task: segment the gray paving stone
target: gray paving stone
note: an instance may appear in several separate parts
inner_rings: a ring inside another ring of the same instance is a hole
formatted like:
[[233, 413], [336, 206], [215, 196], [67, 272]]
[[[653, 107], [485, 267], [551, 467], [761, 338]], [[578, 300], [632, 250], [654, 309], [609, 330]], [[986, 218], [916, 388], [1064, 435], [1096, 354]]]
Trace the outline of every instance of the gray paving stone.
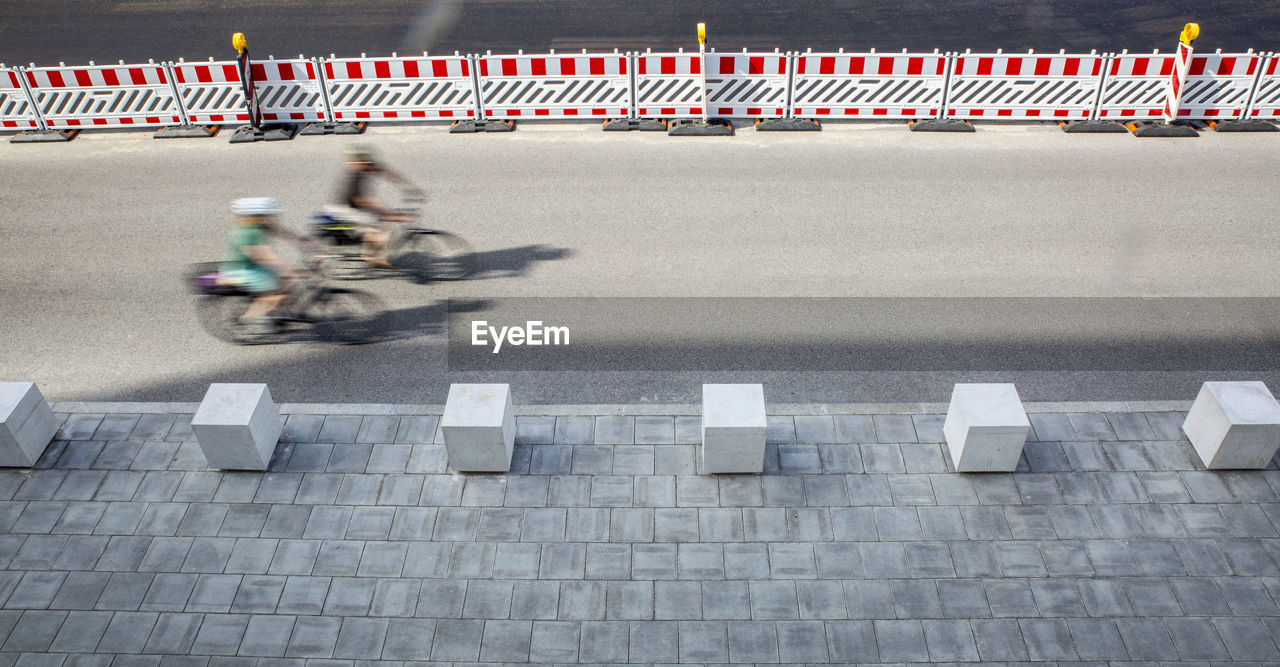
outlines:
[[1276, 604], [1258, 579], [1250, 577], [1217, 577], [1215, 580], [1219, 589], [1235, 615], [1268, 616], [1277, 614]]
[[635, 434], [636, 424], [635, 417], [623, 416], [600, 416], [595, 418], [595, 432], [594, 443], [602, 445], [620, 445], [633, 444], [635, 440]]
[[654, 618], [658, 620], [695, 620], [703, 618], [702, 601], [699, 582], [654, 581]]
[[343, 475], [337, 474], [315, 473], [305, 473], [294, 502], [300, 504], [307, 504], [311, 505], [335, 503], [343, 480]]
[[242, 575], [230, 574], [203, 574], [197, 576], [196, 582], [184, 608], [188, 612], [224, 613], [229, 612], [242, 579]]
[[803, 480], [800, 476], [789, 475], [783, 476], [767, 474], [761, 480], [763, 499], [763, 505], [771, 507], [781, 507], [790, 508], [804, 505], [804, 491]]
[[619, 445], [614, 447], [612, 474], [617, 475], [625, 475], [630, 476], [654, 474], [655, 466], [655, 447], [651, 445]]
[[382, 655], [384, 640], [388, 625], [388, 619], [366, 618], [344, 618], [342, 623], [333, 654], [335, 658], [365, 658]]
[[634, 621], [629, 624], [629, 658], [633, 663], [646, 664], [674, 663], [679, 660], [679, 623], [672, 621], [662, 622]]
[[749, 589], [752, 620], [778, 620], [799, 619], [798, 599], [796, 593], [795, 583], [790, 581], [749, 581]]
[[248, 613], [269, 614], [276, 611], [279, 600], [286, 582], [286, 578], [282, 576], [244, 576], [232, 604], [231, 610], [235, 612]]
[[1026, 579], [1003, 579], [997, 580], [989, 579], [984, 581], [984, 588], [992, 616], [999, 617], [1015, 618], [1022, 617], [1033, 617], [1037, 615], [1037, 610], [1034, 598]]
[[67, 577], [67, 573], [59, 572], [45, 572], [29, 571], [25, 573], [20, 573], [21, 579], [3, 606], [8, 609], [48, 609]]
[[1071, 464], [1062, 448], [1060, 442], [1041, 442], [1029, 441], [1024, 445], [1023, 454], [1029, 469], [1034, 472], [1065, 472], [1071, 470]]
[[771, 445], [796, 443], [796, 436], [794, 420], [792, 416], [781, 416], [771, 415], [766, 417], [767, 430], [766, 431], [766, 442]]
[[323, 617], [301, 616], [297, 619], [286, 650], [286, 656], [304, 658], [328, 658], [333, 656], [334, 649], [342, 623], [342, 619]]
[[[80, 610], [92, 610], [103, 591], [110, 577], [108, 573], [86, 572], [69, 572], [49, 604], [49, 608], [53, 609]], [[10, 573], [16, 576], [19, 573]]]
[[578, 417], [567, 416], [556, 418], [554, 444], [579, 445], [591, 445], [594, 441], [594, 433], [595, 419], [591, 417]]
[[905, 578], [909, 576], [909, 566], [901, 543], [892, 542], [876, 543], [865, 542], [860, 544], [861, 556], [865, 576], [878, 579], [899, 578]]
[[99, 643], [97, 651], [109, 653], [139, 653], [144, 650], [145, 644], [160, 615], [154, 612], [121, 612], [114, 614]]
[[[815, 580], [813, 581], [800, 581], [796, 583], [800, 619], [844, 619], [848, 617], [843, 586], [840, 581]], [[704, 597], [706, 589], [706, 584], [704, 584]]]
[[18, 570], [31, 569], [48, 569], [69, 540], [69, 536], [30, 535], [23, 541], [20, 549], [13, 555], [8, 567]]
[[559, 583], [554, 581], [518, 581], [513, 584], [510, 615], [511, 619], [529, 619], [552, 620], [557, 617], [559, 605]]
[[532, 627], [531, 621], [514, 621], [490, 620], [485, 623], [479, 659], [486, 662], [524, 662], [529, 658]]
[[320, 548], [320, 542], [312, 540], [280, 540], [275, 551], [268, 570], [271, 575], [310, 575]]
[[163, 573], [157, 575], [153, 580], [150, 588], [140, 607], [141, 611], [160, 611], [175, 612], [184, 610], [194, 588], [197, 578], [195, 574], [185, 574]]
[[1000, 562], [1002, 571], [1006, 577], [1041, 577], [1046, 575], [1046, 570], [1036, 542], [1002, 542], [995, 544], [997, 558]]
[[571, 663], [577, 661], [580, 638], [581, 623], [577, 622], [545, 621], [534, 621], [532, 628], [529, 661], [536, 663]]
[[193, 653], [207, 655], [235, 655], [249, 621], [249, 616], [240, 614], [206, 614], [203, 619], [195, 641], [191, 649]]
[[878, 652], [875, 640], [874, 627], [872, 621], [830, 621], [826, 624], [829, 658], [832, 662], [847, 664], [874, 662], [878, 660]]
[[[758, 543], [746, 544], [736, 544], [730, 543], [724, 545], [725, 573], [725, 579], [762, 579], [769, 577], [769, 565], [767, 545]], [[636, 545], [633, 549], [639, 550], [642, 545]]]
[[[655, 540], [659, 542], [694, 542], [698, 540], [698, 510], [691, 508], [676, 509], [672, 508], [659, 508], [654, 510], [655, 532]], [[744, 523], [748, 520], [744, 511]], [[746, 530], [751, 531], [749, 522]]]
[[[62, 652], [91, 652], [95, 650], [114, 614], [109, 611], [74, 611], [69, 613], [59, 629], [50, 646], [50, 650]], [[9, 628], [14, 627], [10, 621]]]
[[864, 470], [868, 473], [904, 473], [906, 470], [900, 447], [895, 444], [864, 444], [859, 446]]
[[631, 575], [631, 546], [627, 544], [613, 544], [593, 543], [587, 545], [585, 576], [587, 580], [618, 580], [629, 579]]
[[851, 474], [863, 472], [863, 468], [860, 451], [857, 446], [846, 444], [828, 444], [817, 446], [823, 472], [827, 474]]
[[1243, 660], [1275, 661], [1280, 653], [1261, 620], [1256, 618], [1214, 618], [1214, 624], [1232, 658], [1237, 661]]
[[182, 565], [181, 571], [191, 573], [220, 573], [224, 572], [236, 542], [234, 538], [195, 538], [185, 560]]
[[436, 621], [431, 619], [404, 619], [397, 618], [389, 620], [383, 647], [382, 656], [384, 660], [424, 660], [429, 659], [433, 641]]
[[888, 661], [916, 662], [928, 660], [927, 646], [920, 620], [876, 620], [873, 624], [881, 660]]
[[569, 445], [554, 445], [550, 443], [534, 445], [531, 450], [530, 474], [541, 475], [550, 475], [567, 474], [571, 472], [572, 466], [573, 447]]
[[1042, 442], [1051, 441], [1074, 441], [1078, 439], [1072, 426], [1068, 415], [1059, 413], [1037, 414], [1028, 414], [1029, 420], [1033, 428], [1031, 438]]
[[679, 639], [679, 654], [681, 662], [696, 662], [707, 663], [728, 661], [727, 632], [726, 623], [719, 621], [682, 621], [678, 623]]
[[706, 620], [731, 620], [735, 619], [744, 620], [750, 619], [750, 611], [748, 583], [744, 581], [703, 581], [701, 587], [702, 591], [702, 618]]
[[135, 414], [107, 414], [101, 421], [93, 436], [94, 440], [127, 440], [140, 419], [141, 415]]
[[1129, 657], [1113, 620], [1107, 619], [1073, 618], [1067, 620], [1079, 657], [1084, 660], [1124, 660]]
[[371, 542], [366, 544], [360, 562], [357, 576], [388, 577], [400, 576], [407, 552], [407, 544], [399, 542]]
[[1053, 660], [1064, 661], [1077, 659], [1077, 653], [1074, 647], [1069, 628], [1065, 620], [1061, 619], [1021, 619], [1019, 623], [1028, 651], [1029, 658], [1034, 661]]
[[547, 508], [545, 509], [531, 509], [525, 511], [521, 528], [521, 540], [528, 542], [558, 542], [564, 539], [567, 516], [567, 510], [559, 508]]
[[566, 543], [562, 544], [543, 544], [539, 574], [540, 578], [551, 579], [580, 579], [584, 578], [586, 546], [581, 543]]
[[316, 615], [321, 613], [328, 593], [331, 581], [330, 577], [306, 577], [292, 576], [287, 579], [277, 604], [277, 612], [281, 613], [305, 615]]
[[635, 443], [642, 445], [666, 445], [675, 444], [675, 421], [674, 417], [650, 416], [635, 417]]
[[709, 542], [739, 542], [743, 540], [744, 531], [743, 526], [742, 511], [737, 509], [708, 509], [698, 510], [700, 539]]
[[136, 571], [151, 542], [152, 537], [115, 536], [110, 538], [106, 549], [94, 569], [101, 571]]
[[1178, 654], [1163, 623], [1158, 619], [1120, 618], [1115, 621], [1130, 658], [1137, 660], [1177, 660]]
[[610, 663], [626, 661], [628, 654], [629, 628], [627, 622], [599, 621], [591, 621], [582, 623], [579, 660], [601, 663]]
[[578, 508], [589, 506], [590, 502], [591, 477], [587, 476], [574, 476], [560, 475], [549, 478], [548, 506]]
[[[649, 581], [610, 581], [606, 583], [605, 616], [606, 620], [652, 620], [654, 616], [654, 584]], [[709, 582], [718, 585], [723, 585], [729, 582]], [[703, 592], [705, 598], [707, 593], [705, 585]]]
[[703, 544], [684, 543], [679, 545], [677, 554], [678, 568], [678, 578], [702, 580], [713, 579], [722, 579], [724, 575], [724, 565], [723, 550], [720, 544], [709, 543]]
[[281, 437], [281, 442], [304, 443], [315, 443], [318, 437], [324, 420], [323, 415], [289, 415], [285, 421]]
[[513, 583], [509, 581], [470, 581], [467, 586], [467, 591], [462, 613], [462, 618], [504, 619], [509, 616], [512, 598]]
[[237, 538], [223, 572], [230, 574], [265, 574], [271, 565], [279, 540], [271, 539]]
[[296, 619], [292, 616], [258, 615], [251, 617], [240, 645], [239, 654], [246, 656], [281, 657], [285, 655], [289, 639], [294, 627]]
[[492, 569], [496, 553], [496, 546], [491, 543], [458, 543], [453, 545], [450, 557], [448, 576], [456, 578], [486, 578], [492, 576]]
[[655, 446], [655, 474], [662, 475], [690, 475], [696, 473], [695, 458], [695, 447], [687, 445], [677, 445]]
[[921, 622], [930, 659], [934, 661], [977, 661], [978, 654], [971, 627], [967, 620], [926, 620]]
[[100, 426], [105, 416], [104, 414], [74, 414], [67, 417], [66, 421], [62, 424], [55, 436], [57, 440], [86, 440], [91, 439], [94, 433]]
[[948, 545], [942, 542], [904, 543], [904, 549], [912, 576], [923, 578], [948, 578], [957, 576]]
[[632, 493], [634, 484], [632, 478], [628, 476], [600, 474], [596, 474], [591, 477], [591, 495], [590, 504], [594, 507], [628, 507], [632, 505]]
[[1028, 660], [1028, 653], [1016, 619], [975, 619], [970, 622], [980, 657], [984, 662], [1024, 660]]
[[1166, 618], [1165, 624], [1181, 658], [1188, 660], [1229, 660], [1231, 657], [1212, 623], [1206, 619], [1192, 618]]
[[478, 659], [484, 624], [483, 620], [465, 620], [443, 619], [437, 622], [434, 638], [432, 654], [432, 660], [474, 661]]
[[572, 507], [567, 510], [567, 516], [565, 540], [575, 542], [602, 542], [609, 540], [610, 518], [610, 510], [606, 508]]
[[146, 573], [124, 572], [116, 572], [111, 574], [106, 585], [95, 606], [99, 610], [138, 610], [154, 578], [154, 574]]

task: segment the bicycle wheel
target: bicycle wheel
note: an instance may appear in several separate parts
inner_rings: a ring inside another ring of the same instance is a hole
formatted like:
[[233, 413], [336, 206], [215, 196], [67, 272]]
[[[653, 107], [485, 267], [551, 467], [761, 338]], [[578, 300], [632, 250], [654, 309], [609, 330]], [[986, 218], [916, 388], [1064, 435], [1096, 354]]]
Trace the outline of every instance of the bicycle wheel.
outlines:
[[407, 231], [397, 251], [398, 255], [391, 260], [399, 268], [424, 280], [458, 280], [473, 274], [476, 256], [467, 242], [457, 235], [441, 230], [415, 228]]
[[363, 291], [337, 288], [323, 288], [309, 305], [309, 312], [317, 337], [322, 341], [349, 344], [369, 342], [379, 334], [379, 321], [381, 314], [381, 304], [373, 295]]
[[265, 343], [268, 337], [252, 332], [240, 322], [240, 317], [246, 312], [253, 300], [252, 296], [240, 294], [222, 296], [210, 295], [200, 297], [196, 306], [198, 319], [203, 327], [215, 337], [226, 342], [242, 345]]

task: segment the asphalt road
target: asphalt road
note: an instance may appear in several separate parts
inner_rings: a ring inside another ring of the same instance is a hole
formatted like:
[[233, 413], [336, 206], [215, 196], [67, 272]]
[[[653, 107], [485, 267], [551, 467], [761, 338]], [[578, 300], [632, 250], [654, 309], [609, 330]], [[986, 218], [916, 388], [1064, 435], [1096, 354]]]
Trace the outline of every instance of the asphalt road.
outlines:
[[0, 62], [44, 64], [184, 59], [233, 58], [229, 35], [238, 31], [248, 34], [252, 54], [291, 57], [301, 52], [309, 56], [437, 52], [500, 52], [588, 49], [697, 48], [693, 28], [698, 21], [708, 22], [712, 46], [724, 49], [924, 49], [1119, 51], [1173, 50], [1183, 23], [1196, 20], [1203, 26], [1197, 49], [1268, 50], [1280, 49], [1280, 15], [1268, 1], [1224, 0], [1209, 5], [1191, 0], [922, 0], [910, 3], [897, 0], [795, 0], [787, 2], [756, 0], [652, 0], [644, 2], [582, 2], [578, 0], [333, 0], [288, 3], [257, 0], [174, 2], [151, 0], [5, 0], [0, 25]]
[[[180, 279], [187, 264], [220, 257], [231, 198], [268, 193], [281, 198], [295, 227], [333, 191], [343, 139], [329, 136], [246, 146], [213, 139], [155, 141], [143, 133], [87, 134], [65, 145], [0, 145], [0, 200], [6, 242], [0, 245], [0, 379], [35, 379], [56, 400], [198, 400], [210, 381], [267, 381], [279, 400], [436, 403], [451, 380], [510, 381], [526, 403], [696, 402], [701, 382], [765, 381], [771, 402], [942, 401], [955, 381], [1015, 380], [1027, 400], [1190, 399], [1201, 380], [1241, 377], [1276, 382], [1277, 319], [1271, 301], [1239, 297], [1280, 297], [1273, 271], [1280, 257], [1274, 188], [1280, 173], [1280, 135], [1205, 135], [1195, 140], [1141, 140], [1125, 135], [1067, 135], [1050, 126], [984, 126], [974, 135], [913, 135], [901, 125], [830, 125], [818, 135], [741, 132], [733, 139], [682, 139], [647, 133], [602, 134], [595, 125], [527, 125], [508, 135], [450, 135], [438, 127], [375, 128], [362, 140], [432, 193], [429, 223], [459, 232], [475, 246], [482, 271], [470, 281], [422, 286], [398, 280], [363, 281], [385, 303], [392, 340], [356, 348], [302, 343], [248, 347], [225, 345], [202, 332]], [[483, 313], [544, 312], [573, 319], [580, 353], [531, 371], [529, 346], [507, 366], [478, 366], [448, 348], [448, 299]], [[529, 298], [594, 297], [543, 303]]]

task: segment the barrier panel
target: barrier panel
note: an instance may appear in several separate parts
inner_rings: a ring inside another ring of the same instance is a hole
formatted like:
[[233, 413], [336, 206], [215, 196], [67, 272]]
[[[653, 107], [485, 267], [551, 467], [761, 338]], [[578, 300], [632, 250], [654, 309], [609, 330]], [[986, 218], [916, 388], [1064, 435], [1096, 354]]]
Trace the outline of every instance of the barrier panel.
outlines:
[[1103, 91], [1098, 104], [1097, 118], [1108, 120], [1131, 120], [1160, 119], [1167, 96], [1167, 80], [1174, 68], [1174, 55], [1155, 52], [1148, 55], [1140, 55], [1123, 53], [1111, 55]]
[[1036, 54], [1032, 51], [1025, 54], [977, 54], [966, 52], [955, 57], [946, 103], [947, 117], [961, 119], [1005, 118], [1016, 119], [1086, 120], [1091, 118], [1101, 84], [1101, 78], [1105, 58], [1098, 54]]
[[347, 122], [377, 119], [453, 118], [474, 118], [475, 104], [471, 76], [471, 64], [465, 56], [429, 57], [416, 57], [327, 59], [323, 61], [324, 89], [334, 121]]
[[20, 80], [21, 72], [17, 69], [0, 66], [0, 129], [14, 129], [23, 130], [40, 128], [39, 122]]
[[708, 115], [718, 117], [782, 118], [786, 116], [789, 69], [791, 60], [786, 53], [750, 53], [745, 51], [739, 54], [718, 54], [710, 51], [706, 57], [709, 104]]
[[636, 116], [643, 118], [686, 116], [698, 116], [702, 114], [704, 101], [701, 80], [701, 61], [698, 53], [646, 53], [636, 55]]
[[630, 117], [633, 104], [627, 55], [618, 53], [606, 54], [551, 54], [546, 55], [482, 56], [478, 60], [481, 107], [487, 119], [511, 119], [531, 117], [578, 117], [621, 118]]
[[49, 129], [81, 128], [87, 126], [159, 126], [183, 124], [182, 115], [164, 65], [150, 63], [143, 65], [126, 65], [70, 67], [35, 67], [22, 70], [37, 109]]
[[932, 53], [802, 53], [796, 59], [792, 99], [793, 115], [797, 117], [821, 117], [825, 116], [899, 118], [909, 119], [938, 117], [942, 109], [947, 75], [947, 56], [936, 51]]
[[235, 61], [212, 61], [197, 63], [178, 62], [170, 63], [180, 100], [191, 124], [202, 125], [247, 123], [250, 119], [246, 109], [243, 91]]
[[264, 121], [289, 122], [331, 122], [322, 91], [318, 65], [314, 59], [299, 59], [293, 60], [278, 60], [257, 61], [251, 63], [256, 92]]
[[1280, 117], [1280, 67], [1280, 55], [1274, 54], [1269, 54], [1262, 63], [1260, 76], [1248, 108], [1248, 118], [1263, 119]]
[[1199, 119], [1242, 119], [1261, 64], [1261, 57], [1251, 52], [1240, 54], [1223, 54], [1219, 51], [1211, 54], [1193, 54], [1191, 59], [1178, 110], [1178, 118]]

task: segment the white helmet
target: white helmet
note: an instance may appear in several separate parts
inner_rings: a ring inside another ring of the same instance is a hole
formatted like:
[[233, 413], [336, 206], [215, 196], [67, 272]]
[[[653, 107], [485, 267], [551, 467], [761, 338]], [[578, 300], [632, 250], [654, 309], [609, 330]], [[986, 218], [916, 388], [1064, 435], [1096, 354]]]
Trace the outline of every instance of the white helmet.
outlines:
[[232, 202], [232, 212], [239, 216], [262, 216], [279, 214], [284, 209], [279, 201], [273, 197], [251, 197], [238, 199]]

